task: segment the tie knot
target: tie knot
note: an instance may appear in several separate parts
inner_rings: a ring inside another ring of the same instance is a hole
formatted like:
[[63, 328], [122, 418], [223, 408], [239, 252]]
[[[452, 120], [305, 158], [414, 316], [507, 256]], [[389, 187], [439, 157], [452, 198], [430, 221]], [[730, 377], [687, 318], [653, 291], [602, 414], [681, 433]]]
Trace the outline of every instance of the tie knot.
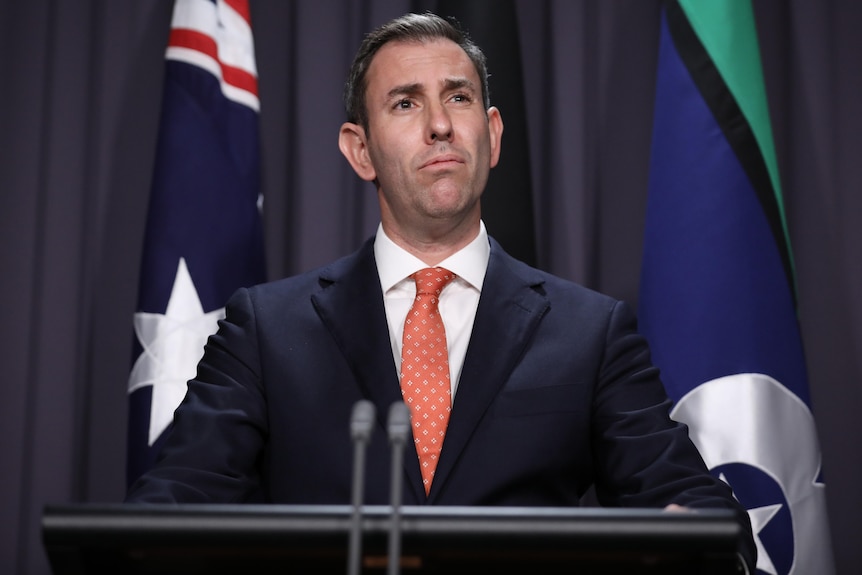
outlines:
[[445, 286], [455, 278], [455, 274], [441, 267], [421, 269], [410, 276], [416, 281], [417, 295], [421, 294], [439, 296]]

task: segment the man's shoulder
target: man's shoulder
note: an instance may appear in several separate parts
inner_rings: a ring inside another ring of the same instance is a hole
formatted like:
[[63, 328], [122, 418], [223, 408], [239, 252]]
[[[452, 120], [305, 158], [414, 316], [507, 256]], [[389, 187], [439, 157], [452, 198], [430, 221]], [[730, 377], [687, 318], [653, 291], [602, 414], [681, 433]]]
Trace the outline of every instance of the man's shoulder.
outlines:
[[373, 254], [370, 244], [366, 242], [356, 251], [324, 265], [286, 277], [273, 280], [242, 289], [253, 301], [265, 301], [285, 299], [293, 299], [304, 296], [309, 296], [320, 291], [329, 285], [342, 280], [366, 268], [374, 269]]
[[497, 259], [497, 264], [502, 266], [511, 274], [517, 277], [526, 284], [554, 299], [559, 297], [570, 298], [604, 306], [612, 307], [619, 302], [616, 298], [587, 287], [580, 283], [551, 273], [532, 266], [511, 256], [496, 242], [492, 241], [492, 259]]

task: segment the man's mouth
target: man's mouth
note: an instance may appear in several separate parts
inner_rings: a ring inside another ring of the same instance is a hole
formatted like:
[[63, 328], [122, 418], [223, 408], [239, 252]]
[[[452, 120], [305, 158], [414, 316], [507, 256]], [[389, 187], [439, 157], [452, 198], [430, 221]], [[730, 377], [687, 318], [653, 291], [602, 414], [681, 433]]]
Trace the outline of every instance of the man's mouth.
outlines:
[[444, 154], [442, 155], [436, 156], [422, 164], [421, 168], [436, 167], [444, 167], [463, 163], [463, 161], [457, 154]]

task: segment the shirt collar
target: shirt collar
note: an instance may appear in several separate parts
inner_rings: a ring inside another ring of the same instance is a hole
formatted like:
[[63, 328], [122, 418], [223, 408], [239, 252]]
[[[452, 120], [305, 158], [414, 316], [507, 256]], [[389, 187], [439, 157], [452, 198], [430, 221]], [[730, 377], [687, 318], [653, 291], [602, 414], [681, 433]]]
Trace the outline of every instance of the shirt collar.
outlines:
[[[415, 272], [429, 266], [393, 242], [384, 232], [381, 223], [378, 227], [374, 245], [374, 253], [382, 290], [385, 293]], [[481, 292], [482, 287], [490, 255], [490, 246], [486, 229], [484, 223], [480, 221], [480, 228], [477, 236], [471, 243], [438, 264], [452, 272], [476, 289]]]

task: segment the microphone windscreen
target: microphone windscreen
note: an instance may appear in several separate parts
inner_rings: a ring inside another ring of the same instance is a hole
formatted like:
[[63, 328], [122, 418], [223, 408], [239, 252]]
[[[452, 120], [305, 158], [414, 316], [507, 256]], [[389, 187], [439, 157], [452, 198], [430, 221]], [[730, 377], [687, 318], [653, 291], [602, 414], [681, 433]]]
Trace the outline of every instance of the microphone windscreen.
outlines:
[[370, 438], [375, 420], [376, 410], [375, 406], [371, 401], [363, 399], [356, 402], [353, 408], [350, 422], [351, 436], [354, 441], [366, 441]]
[[390, 407], [387, 425], [390, 442], [406, 442], [410, 432], [410, 413], [409, 409], [405, 403], [400, 401], [393, 403]]

